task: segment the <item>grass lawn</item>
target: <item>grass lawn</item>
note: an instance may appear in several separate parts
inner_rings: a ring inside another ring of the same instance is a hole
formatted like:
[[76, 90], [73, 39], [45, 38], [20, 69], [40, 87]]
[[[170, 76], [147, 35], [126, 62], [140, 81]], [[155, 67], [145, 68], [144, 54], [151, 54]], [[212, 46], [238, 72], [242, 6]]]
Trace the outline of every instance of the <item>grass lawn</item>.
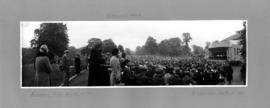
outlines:
[[[22, 66], [22, 86], [25, 87], [31, 87], [35, 86], [34, 83], [34, 78], [35, 74], [34, 65], [32, 64], [26, 64]], [[63, 82], [64, 78], [64, 72], [58, 70], [58, 66], [56, 64], [52, 64], [53, 72], [52, 71], [51, 76], [52, 86], [58, 86]], [[70, 76], [73, 76], [75, 74], [75, 70], [72, 66], [70, 73]]]

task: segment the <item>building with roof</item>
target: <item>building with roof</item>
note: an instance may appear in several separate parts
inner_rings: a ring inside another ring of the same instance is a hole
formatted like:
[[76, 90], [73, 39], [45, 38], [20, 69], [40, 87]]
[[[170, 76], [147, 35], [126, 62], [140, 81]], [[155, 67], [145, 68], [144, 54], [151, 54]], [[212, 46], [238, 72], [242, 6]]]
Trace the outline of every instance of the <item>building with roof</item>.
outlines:
[[239, 40], [240, 41], [241, 32], [239, 31], [237, 31], [236, 34], [233, 35], [221, 41], [215, 41], [209, 46], [208, 51], [206, 55], [206, 59], [207, 58], [215, 60], [220, 60], [237, 61], [242, 61], [241, 52], [240, 53], [242, 45], [241, 47]]

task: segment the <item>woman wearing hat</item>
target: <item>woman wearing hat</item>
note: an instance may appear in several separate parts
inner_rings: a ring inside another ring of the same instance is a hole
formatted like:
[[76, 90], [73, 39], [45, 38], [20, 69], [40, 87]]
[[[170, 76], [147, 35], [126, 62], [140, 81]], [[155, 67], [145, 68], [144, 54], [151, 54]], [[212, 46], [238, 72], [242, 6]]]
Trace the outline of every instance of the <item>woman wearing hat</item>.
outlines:
[[51, 86], [50, 74], [52, 71], [52, 69], [48, 55], [49, 50], [46, 44], [42, 43], [44, 44], [41, 44], [38, 48], [37, 57], [36, 55], [34, 66], [35, 64], [35, 82], [36, 86]]
[[112, 50], [112, 56], [110, 60], [110, 64], [112, 69], [112, 71], [110, 75], [110, 85], [113, 86], [119, 84], [121, 79], [121, 69], [120, 62], [118, 56], [119, 50], [116, 48]]
[[90, 58], [88, 62], [89, 62], [89, 71], [88, 82], [88, 86], [102, 86], [109, 85], [109, 77], [106, 66], [104, 66], [105, 64], [105, 60], [102, 55], [102, 44], [101, 40], [98, 40], [94, 45], [91, 50], [91, 53]]

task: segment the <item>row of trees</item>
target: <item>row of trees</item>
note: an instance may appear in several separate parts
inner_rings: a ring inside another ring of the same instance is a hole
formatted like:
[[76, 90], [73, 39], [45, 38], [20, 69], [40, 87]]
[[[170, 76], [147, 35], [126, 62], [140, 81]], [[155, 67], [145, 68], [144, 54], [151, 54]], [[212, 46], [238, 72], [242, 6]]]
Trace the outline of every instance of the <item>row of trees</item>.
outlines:
[[[69, 39], [67, 33], [67, 28], [66, 24], [60, 23], [42, 23], [38, 29], [34, 30], [34, 38], [30, 41], [31, 47], [32, 48], [23, 48], [23, 62], [28, 63], [29, 63], [29, 60], [33, 62], [33, 59], [36, 52], [36, 49], [40, 43], [47, 43], [49, 49], [52, 54], [57, 56], [60, 57], [64, 54], [64, 51], [68, 49], [70, 51], [70, 55], [74, 58], [76, 54], [86, 55], [90, 55], [92, 49], [94, 45], [98, 43], [102, 44], [103, 52], [106, 53], [110, 53], [114, 48], [118, 48], [121, 52], [125, 52], [127, 54], [131, 54], [135, 53], [128, 48], [124, 48], [124, 46], [120, 45], [117, 46], [113, 41], [112, 39], [108, 39], [102, 40], [98, 38], [92, 38], [87, 41], [87, 45], [81, 48], [76, 49], [75, 47], [71, 46], [69, 48]], [[145, 45], [136, 47], [136, 51], [135, 54], [140, 54], [138, 55], [145, 54], [169, 56], [186, 56], [191, 54], [191, 50], [189, 46], [189, 42], [193, 39], [192, 38], [189, 33], [183, 33], [183, 41], [179, 38], [177, 37], [163, 40], [159, 43], [155, 42], [157, 40], [152, 37], [148, 37], [147, 41], [146, 41]], [[202, 55], [204, 51], [203, 52], [203, 48], [199, 46], [193, 45], [194, 54], [198, 55]]]
[[34, 30], [34, 37], [30, 42], [30, 44], [31, 48], [23, 48], [22, 51], [23, 61], [22, 59], [23, 64], [27, 64], [35, 62], [34, 61], [34, 59], [38, 45], [42, 43], [46, 43], [47, 44], [49, 49], [52, 56], [56, 56], [61, 57], [64, 53], [65, 50], [69, 50], [70, 54], [70, 55], [73, 59], [77, 54], [85, 55], [89, 55], [93, 46], [99, 42], [102, 43], [103, 47], [103, 52], [106, 53], [110, 53], [113, 49], [117, 47], [122, 52], [127, 52], [125, 53], [130, 54], [133, 52], [129, 49], [127, 48], [123, 49], [125, 48], [121, 45], [118, 45], [118, 46], [114, 43], [112, 39], [108, 39], [101, 41], [101, 39], [97, 38], [92, 38], [87, 41], [87, 45], [81, 48], [76, 48], [73, 46], [69, 46], [69, 39], [67, 33], [67, 28], [66, 24], [60, 23], [42, 23], [39, 28]]
[[120, 45], [117, 46], [113, 41], [112, 39], [106, 39], [102, 41], [101, 39], [97, 38], [92, 38], [87, 41], [87, 45], [81, 48], [79, 48], [79, 52], [83, 55], [90, 55], [91, 53], [91, 49], [95, 46], [93, 45], [100, 44], [101, 44], [103, 49], [102, 48], [103, 53], [111, 53], [111, 52], [114, 48], [118, 48], [120, 50], [118, 51], [124, 52], [129, 55], [130, 54], [133, 52], [128, 48], [125, 48], [124, 50], [124, 46]]
[[240, 45], [242, 45], [241, 51], [241, 55], [243, 58], [245, 63], [246, 61], [246, 22], [243, 22], [244, 29], [241, 30], [240, 33], [241, 31], [240, 41]]
[[[191, 49], [189, 46], [189, 42], [193, 39], [192, 38], [190, 35], [190, 33], [183, 33], [183, 41], [178, 37], [176, 37], [168, 39], [163, 40], [159, 43], [158, 43], [155, 41], [157, 40], [150, 36], [148, 37], [145, 43], [145, 45], [141, 46], [137, 46], [136, 49], [136, 54], [141, 55], [147, 54], [152, 55], [172, 56], [188, 56], [192, 54]], [[193, 45], [193, 54], [198, 55], [202, 55], [204, 54], [204, 50], [202, 47], [195, 45]]]
[[30, 64], [34, 62], [34, 58], [37, 52], [37, 47], [42, 43], [46, 43], [50, 51], [49, 55], [54, 56], [59, 56], [59, 57], [63, 55], [65, 50], [67, 49], [71, 49], [72, 51], [76, 50], [75, 47], [68, 47], [69, 41], [69, 39], [67, 33], [67, 28], [66, 24], [60, 23], [42, 23], [39, 28], [34, 30], [34, 36], [30, 43], [31, 48], [22, 48], [22, 60], [23, 64]]

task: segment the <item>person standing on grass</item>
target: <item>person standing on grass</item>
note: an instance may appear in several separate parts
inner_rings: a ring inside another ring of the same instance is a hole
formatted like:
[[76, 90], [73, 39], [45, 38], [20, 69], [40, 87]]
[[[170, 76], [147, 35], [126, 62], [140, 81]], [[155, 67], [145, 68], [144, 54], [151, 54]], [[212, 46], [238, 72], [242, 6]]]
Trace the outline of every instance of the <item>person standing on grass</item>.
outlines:
[[244, 63], [241, 67], [241, 71], [240, 69], [241, 75], [241, 80], [243, 84], [246, 84], [246, 63]]
[[228, 82], [228, 83], [230, 86], [232, 82], [231, 82], [233, 78], [233, 70], [231, 66], [227, 60], [224, 66], [224, 71], [226, 74], [226, 78]]
[[112, 56], [110, 60], [110, 64], [112, 69], [112, 71], [110, 75], [110, 85], [113, 86], [119, 84], [121, 79], [121, 71], [120, 62], [118, 56], [119, 50], [116, 48], [112, 50]]
[[48, 55], [49, 50], [46, 44], [44, 43], [39, 45], [37, 54], [35, 58], [35, 64], [34, 62], [35, 72], [35, 85], [38, 86], [51, 86], [51, 81], [50, 74], [52, 71], [52, 67], [50, 63], [50, 61]]
[[65, 53], [62, 59], [62, 65], [64, 73], [64, 84], [65, 86], [69, 86], [69, 76], [70, 78], [69, 74], [70, 68], [69, 70], [70, 66], [71, 62], [70, 64], [71, 60], [71, 59], [69, 55], [69, 51], [67, 50], [65, 50], [64, 53]]
[[103, 65], [105, 65], [105, 60], [102, 56], [102, 42], [100, 41], [96, 43], [95, 44], [93, 48], [92, 47], [90, 58], [88, 62], [89, 62], [89, 71], [88, 82], [88, 86], [103, 86], [108, 85], [108, 81], [109, 83], [107, 76], [108, 78], [108, 74], [107, 72], [104, 68]]
[[75, 58], [75, 63], [76, 73], [78, 76], [79, 72], [80, 74], [81, 68], [80, 69], [81, 65], [80, 55], [78, 53]]

